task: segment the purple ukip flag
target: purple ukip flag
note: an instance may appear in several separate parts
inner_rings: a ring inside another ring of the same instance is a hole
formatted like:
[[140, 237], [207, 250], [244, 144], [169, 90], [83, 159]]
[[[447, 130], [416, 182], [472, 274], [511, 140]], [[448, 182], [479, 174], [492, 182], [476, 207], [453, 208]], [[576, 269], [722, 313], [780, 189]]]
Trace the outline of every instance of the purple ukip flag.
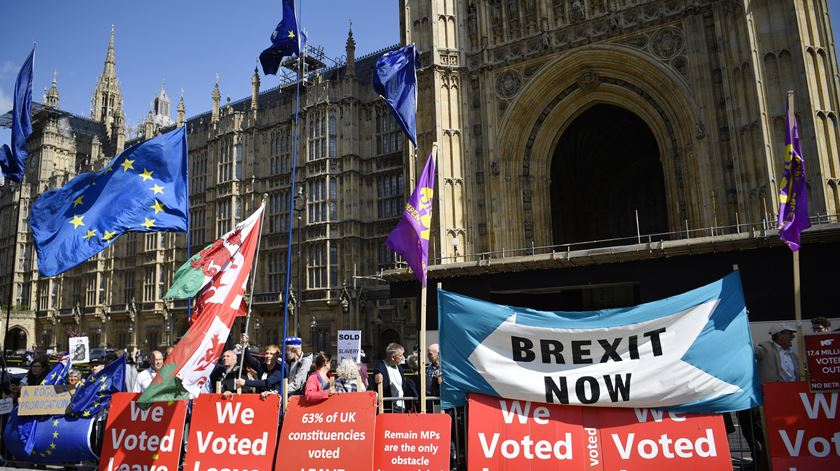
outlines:
[[386, 246], [400, 254], [410, 266], [423, 286], [426, 286], [429, 237], [430, 237], [435, 179], [435, 162], [431, 153], [418, 180], [416, 188], [407, 202], [403, 213], [403, 217], [385, 242]]
[[798, 128], [791, 104], [792, 95], [789, 94], [786, 106], [786, 122], [785, 159], [784, 176], [781, 183], [779, 199], [780, 203], [777, 228], [779, 229], [780, 238], [786, 243], [792, 251], [797, 251], [800, 247], [800, 233], [811, 226], [808, 214], [806, 177], [804, 160], [801, 153], [798, 132]]

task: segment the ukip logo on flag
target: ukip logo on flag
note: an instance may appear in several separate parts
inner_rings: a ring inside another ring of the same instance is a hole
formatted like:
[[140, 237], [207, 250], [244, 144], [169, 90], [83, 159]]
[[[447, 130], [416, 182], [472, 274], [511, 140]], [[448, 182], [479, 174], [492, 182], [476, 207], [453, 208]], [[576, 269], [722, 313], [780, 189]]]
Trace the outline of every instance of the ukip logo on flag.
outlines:
[[795, 252], [800, 248], [800, 233], [811, 226], [808, 214], [806, 173], [804, 161], [802, 157], [796, 120], [793, 114], [792, 93], [788, 98], [786, 106], [786, 122], [785, 159], [784, 175], [780, 187], [778, 225], [780, 238], [787, 243], [790, 249]]
[[407, 202], [403, 213], [403, 217], [386, 241], [386, 246], [400, 254], [406, 261], [412, 269], [420, 282], [425, 286], [427, 277], [428, 246], [431, 228], [435, 178], [435, 165], [433, 154], [430, 154], [423, 171], [418, 180], [416, 188]]

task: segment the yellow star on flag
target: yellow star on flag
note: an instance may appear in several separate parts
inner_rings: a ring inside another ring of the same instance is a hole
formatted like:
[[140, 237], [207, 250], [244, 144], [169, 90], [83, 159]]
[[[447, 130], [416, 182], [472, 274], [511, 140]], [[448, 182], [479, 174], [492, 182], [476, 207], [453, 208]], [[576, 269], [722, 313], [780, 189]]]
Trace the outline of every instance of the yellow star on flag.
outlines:
[[148, 170], [144, 168], [144, 172], [142, 172], [139, 176], [144, 179], [143, 180], [144, 182], [152, 178], [152, 176], [153, 172]]
[[90, 416], [90, 412], [87, 410], [85, 410], [82, 415], [83, 417], [87, 417]]
[[50, 448], [53, 449], [57, 448], [56, 447], [56, 444], [53, 442], [50, 443]]
[[164, 205], [157, 200], [155, 200], [155, 204], [150, 207], [155, 211], [155, 215], [162, 211], [164, 211]]
[[292, 39], [295, 38], [295, 35], [293, 30], [289, 30], [288, 34], [288, 38]]
[[151, 229], [154, 225], [155, 221], [154, 219], [145, 218], [145, 222], [142, 225], [146, 227], [147, 229]]
[[93, 404], [94, 408], [99, 406], [101, 404], [98, 402], [94, 402]]
[[53, 421], [53, 426], [56, 427], [59, 425], [59, 421], [60, 420], [56, 419], [54, 420]]
[[86, 235], [84, 237], [85, 240], [89, 239], [94, 236], [95, 236], [96, 230], [90, 229], [92, 230], [88, 230]]
[[52, 438], [57, 438], [59, 437], [59, 433], [56, 431], [57, 432], [53, 432], [52, 436], [54, 437]]
[[100, 390], [105, 390], [107, 388], [107, 384], [105, 384], [103, 383], [100, 388]]
[[68, 222], [74, 225], [74, 230], [78, 228], [80, 226], [84, 226], [84, 224], [83, 220], [84, 216], [74, 215], [72, 220]]
[[47, 455], [51, 455], [53, 453], [52, 450], [46, 450], [45, 453]]
[[113, 238], [116, 234], [116, 232], [107, 231], [106, 229], [104, 236], [103, 235], [103, 240], [107, 241]]
[[150, 188], [154, 193], [154, 194], [163, 193], [164, 188], [156, 184], [155, 183], [154, 187]]
[[103, 383], [107, 381], [107, 377], [106, 376], [102, 376], [100, 379], [100, 382], [104, 382]]
[[83, 204], [83, 199], [84, 195], [80, 195], [74, 200], [73, 205], [73, 207], [75, 207]]
[[123, 168], [125, 173], [128, 169], [134, 169], [133, 165], [134, 161], [135, 160], [126, 159], [121, 165]]

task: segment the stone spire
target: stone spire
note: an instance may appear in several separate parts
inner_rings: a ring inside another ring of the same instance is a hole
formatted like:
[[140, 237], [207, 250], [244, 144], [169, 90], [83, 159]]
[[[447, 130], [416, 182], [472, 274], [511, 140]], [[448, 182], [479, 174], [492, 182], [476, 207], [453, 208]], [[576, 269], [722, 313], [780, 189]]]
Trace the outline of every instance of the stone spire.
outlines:
[[185, 124], [185, 112], [184, 93], [182, 88], [181, 90], [181, 94], [179, 102], [177, 106], [177, 116], [176, 127], [183, 127]]
[[346, 72], [348, 76], [355, 76], [355, 49], [356, 45], [355, 41], [353, 37], [352, 26], [352, 21], [350, 21], [350, 26], [348, 35], [346, 43], [346, 56], [347, 60], [346, 67]]
[[123, 105], [123, 101], [119, 81], [116, 75], [116, 69], [114, 45], [115, 30], [113, 24], [111, 33], [103, 71], [100, 77], [92, 98], [91, 119], [98, 122], [105, 124], [106, 132], [110, 135], [112, 131], [112, 125], [120, 122]]
[[260, 80], [258, 70], [256, 66], [252, 78], [252, 90], [251, 105], [251, 109], [255, 119], [258, 109], [258, 103], [260, 84]]
[[212, 104], [211, 119], [211, 123], [217, 122], [219, 118], [220, 102], [221, 96], [218, 81], [219, 78], [217, 73], [216, 78], [216, 82], [212, 94]]
[[45, 106], [54, 109], [58, 109], [60, 96], [59, 92], [57, 88], [57, 70], [55, 70], [53, 80], [51, 86], [46, 95], [44, 100]]

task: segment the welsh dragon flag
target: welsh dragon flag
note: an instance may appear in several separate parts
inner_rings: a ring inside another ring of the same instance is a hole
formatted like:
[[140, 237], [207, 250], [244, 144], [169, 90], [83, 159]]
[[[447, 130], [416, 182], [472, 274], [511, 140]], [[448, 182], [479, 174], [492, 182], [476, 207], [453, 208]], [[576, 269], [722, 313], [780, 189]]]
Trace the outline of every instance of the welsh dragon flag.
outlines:
[[[219, 357], [230, 332], [233, 321], [242, 310], [244, 293], [256, 251], [264, 205], [261, 205], [257, 211], [212, 246], [219, 244], [220, 249], [214, 252], [213, 260], [224, 261], [207, 281], [196, 302], [197, 309], [200, 313], [185, 335], [175, 346], [159, 372], [137, 401], [141, 407], [148, 408], [155, 402], [190, 399], [198, 396], [203, 385], [209, 380], [209, 376]], [[212, 262], [202, 262], [202, 267]], [[221, 257], [224, 250], [229, 254]]]

